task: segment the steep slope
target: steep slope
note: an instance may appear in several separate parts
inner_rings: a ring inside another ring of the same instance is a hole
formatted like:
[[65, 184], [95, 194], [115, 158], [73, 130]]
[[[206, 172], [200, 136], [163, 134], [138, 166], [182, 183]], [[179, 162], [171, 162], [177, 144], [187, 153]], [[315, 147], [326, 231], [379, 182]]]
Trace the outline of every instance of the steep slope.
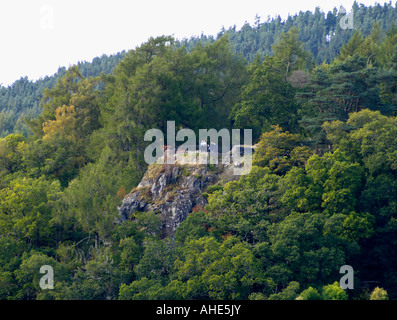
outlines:
[[153, 212], [160, 215], [162, 223], [162, 237], [169, 237], [173, 236], [179, 224], [187, 218], [188, 214], [195, 210], [203, 209], [207, 203], [205, 190], [210, 186], [217, 184], [222, 185], [230, 181], [238, 179], [240, 176], [235, 174], [234, 168], [243, 166], [243, 162], [232, 161], [228, 164], [220, 163], [216, 165], [162, 164], [151, 164], [138, 186], [131, 191], [124, 199], [119, 209], [119, 223], [132, 218], [134, 212]]

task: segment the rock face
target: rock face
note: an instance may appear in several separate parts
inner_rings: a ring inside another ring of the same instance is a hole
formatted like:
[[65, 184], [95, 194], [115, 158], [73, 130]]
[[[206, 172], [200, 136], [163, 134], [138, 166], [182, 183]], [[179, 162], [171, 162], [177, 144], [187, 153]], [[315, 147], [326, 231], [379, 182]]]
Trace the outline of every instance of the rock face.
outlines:
[[[198, 164], [191, 165], [191, 163], [197, 163], [190, 158], [196, 159], [196, 152], [188, 153], [177, 159], [176, 164], [162, 164], [156, 163], [149, 166], [147, 171], [138, 186], [131, 191], [123, 200], [122, 205], [118, 208], [119, 212], [118, 222], [128, 221], [135, 212], [154, 212], [160, 216], [162, 223], [162, 237], [172, 237], [180, 223], [184, 221], [191, 212], [195, 209], [203, 209], [207, 203], [206, 197], [204, 197], [203, 192], [209, 185], [219, 184], [223, 185], [229, 181], [239, 179], [241, 173], [235, 173], [237, 168], [245, 167], [246, 162], [252, 163], [252, 156], [255, 146], [235, 145], [232, 150], [224, 154], [220, 154], [218, 164], [214, 165]], [[241, 157], [247, 152], [247, 148], [251, 149], [249, 155], [244, 158], [234, 156], [239, 153]], [[230, 161], [225, 161], [221, 160], [224, 156], [229, 157]], [[208, 153], [202, 153], [199, 157], [207, 157]]]
[[150, 166], [148, 170], [138, 186], [131, 191], [124, 199], [119, 209], [120, 216], [119, 218], [120, 222], [128, 220], [133, 213], [137, 211], [144, 212], [153, 212], [160, 215], [162, 223], [162, 237], [172, 237], [178, 225], [187, 218], [188, 214], [192, 212], [194, 208], [203, 208], [207, 204], [207, 200], [203, 195], [203, 191], [206, 187], [217, 183], [219, 179], [219, 168], [215, 169], [206, 165], [186, 166], [154, 164]]

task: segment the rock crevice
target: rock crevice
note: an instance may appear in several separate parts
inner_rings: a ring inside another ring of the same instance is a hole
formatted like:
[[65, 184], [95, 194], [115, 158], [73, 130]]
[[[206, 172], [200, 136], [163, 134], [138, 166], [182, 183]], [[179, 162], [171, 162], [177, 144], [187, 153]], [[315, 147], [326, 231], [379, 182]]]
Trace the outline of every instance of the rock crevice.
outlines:
[[205, 188], [218, 182], [219, 180], [218, 172], [206, 165], [189, 166], [167, 165], [154, 164], [149, 167], [139, 185], [130, 192], [123, 200], [119, 210], [119, 221], [122, 222], [130, 219], [133, 212], [153, 212], [159, 215], [162, 222], [162, 237], [172, 237], [180, 223], [184, 221], [187, 217], [194, 209], [204, 208], [207, 203], [206, 198], [202, 195]]

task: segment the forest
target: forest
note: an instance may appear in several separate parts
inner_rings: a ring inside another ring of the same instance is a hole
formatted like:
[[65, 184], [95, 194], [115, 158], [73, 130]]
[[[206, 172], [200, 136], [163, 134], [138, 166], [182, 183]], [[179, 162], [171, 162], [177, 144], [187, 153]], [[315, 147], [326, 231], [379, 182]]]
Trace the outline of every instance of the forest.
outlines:
[[[5, 87], [0, 84], [0, 137], [4, 137], [12, 133], [18, 133], [26, 136], [32, 133], [24, 120], [36, 118], [41, 112], [40, 101], [43, 95], [44, 90], [52, 89], [60, 78], [66, 73], [66, 67], [62, 67], [53, 75], [42, 78], [34, 82], [25, 77], [14, 82], [11, 86]], [[94, 58], [92, 62], [78, 62], [77, 65], [82, 75], [86, 77], [98, 77], [101, 73], [110, 74], [118, 62], [124, 56], [125, 52], [120, 52], [110, 56], [103, 55], [100, 57]]]
[[[355, 28], [343, 30], [338, 26], [342, 16], [337, 9], [324, 14], [318, 7], [314, 12], [302, 12], [283, 21], [279, 17], [244, 25], [239, 31], [234, 27], [222, 30], [216, 37], [204, 36], [182, 40], [167, 36], [153, 37], [135, 49], [61, 69], [53, 76], [33, 82], [24, 77], [0, 91], [0, 300], [382, 300], [397, 298], [397, 177], [397, 6], [387, 4], [368, 7], [354, 3]], [[207, 188], [208, 205], [192, 211], [178, 227], [174, 237], [162, 237], [161, 222], [156, 212], [137, 212], [127, 221], [117, 223], [121, 201], [141, 180], [148, 168], [143, 155], [148, 142], [144, 138], [145, 131], [154, 128], [166, 131], [166, 122], [173, 120], [178, 128], [188, 128], [197, 133], [200, 128], [252, 129], [255, 148], [252, 171], [236, 180]], [[339, 269], [346, 264], [354, 267], [354, 289], [341, 289]], [[54, 289], [45, 291], [40, 286], [40, 267], [50, 265], [54, 271]]]

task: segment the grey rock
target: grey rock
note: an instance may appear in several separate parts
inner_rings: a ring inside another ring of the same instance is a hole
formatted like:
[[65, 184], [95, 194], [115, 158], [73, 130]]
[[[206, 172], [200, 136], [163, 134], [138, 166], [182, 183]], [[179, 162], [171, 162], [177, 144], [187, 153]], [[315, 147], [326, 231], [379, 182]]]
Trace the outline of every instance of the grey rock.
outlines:
[[205, 188], [219, 181], [218, 173], [213, 172], [205, 165], [187, 167], [187, 166], [182, 167], [175, 165], [165, 165], [159, 171], [156, 167], [149, 168], [139, 185], [129, 194], [124, 198], [120, 207], [118, 221], [120, 223], [129, 219], [134, 212], [154, 212], [160, 215], [162, 223], [162, 237], [172, 237], [180, 223], [184, 221], [194, 208], [200, 206], [203, 210], [208, 201], [202, 194]]

